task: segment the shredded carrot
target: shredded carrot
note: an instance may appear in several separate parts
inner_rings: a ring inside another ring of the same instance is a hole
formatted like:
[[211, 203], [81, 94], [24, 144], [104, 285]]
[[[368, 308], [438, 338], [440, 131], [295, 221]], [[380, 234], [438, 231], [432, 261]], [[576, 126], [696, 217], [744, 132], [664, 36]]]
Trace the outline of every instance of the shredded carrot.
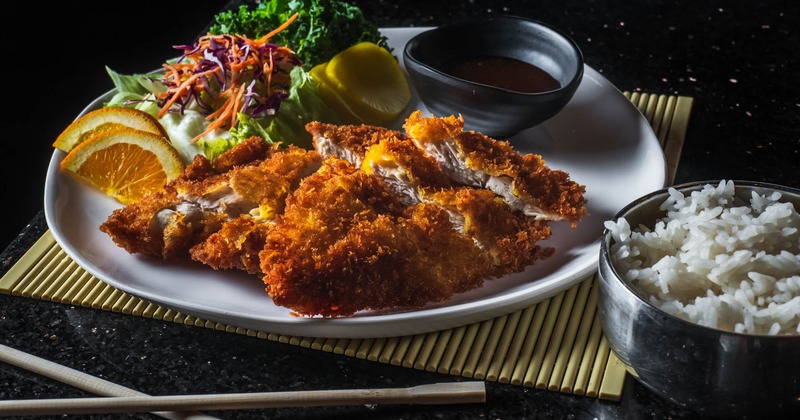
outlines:
[[182, 97], [179, 93], [192, 89], [192, 83], [197, 79], [208, 74], [212, 73], [212, 71], [207, 71], [207, 72], [195, 74], [186, 79], [177, 89], [175, 93], [164, 105], [158, 114], [158, 118], [162, 117], [176, 101]]
[[295, 13], [288, 20], [266, 35], [255, 40], [239, 35], [207, 35], [199, 38], [195, 45], [184, 54], [178, 62], [165, 64], [163, 80], [167, 86], [167, 91], [156, 96], [160, 104], [159, 119], [180, 104], [180, 111], [193, 100], [199, 101], [209, 123], [205, 131], [191, 141], [195, 141], [218, 129], [229, 129], [236, 125], [239, 113], [247, 111], [250, 116], [264, 116], [274, 109], [279, 101], [278, 95], [288, 92], [290, 82], [289, 73], [292, 67], [303, 63], [291, 49], [274, 45], [268, 42], [271, 37], [288, 27], [298, 17]]
[[[239, 109], [241, 108], [242, 98], [246, 90], [246, 86], [240, 86], [237, 95], [236, 95], [232, 109]], [[237, 114], [232, 112], [231, 116], [230, 123], [231, 126], [235, 125], [236, 121], [235, 119]]]
[[275, 35], [285, 29], [298, 18], [298, 13], [294, 13], [288, 20], [281, 25], [269, 33], [260, 38], [259, 37], [259, 42], [266, 42]]

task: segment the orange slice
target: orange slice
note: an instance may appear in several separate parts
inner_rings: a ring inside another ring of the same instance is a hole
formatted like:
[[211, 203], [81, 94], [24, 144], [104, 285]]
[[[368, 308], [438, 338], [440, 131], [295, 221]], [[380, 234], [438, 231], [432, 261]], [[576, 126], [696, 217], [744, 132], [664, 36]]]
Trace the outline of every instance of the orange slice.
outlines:
[[75, 146], [101, 132], [124, 127], [128, 127], [156, 134], [165, 138], [169, 138], [161, 123], [152, 115], [138, 109], [122, 107], [106, 107], [89, 112], [72, 122], [59, 136], [53, 144], [54, 147], [65, 152], [72, 150]]
[[79, 144], [68, 153], [61, 163], [61, 168], [71, 172], [98, 188], [107, 195], [116, 199], [124, 204], [129, 204], [142, 198], [148, 194], [162, 189], [166, 183], [178, 177], [184, 168], [184, 164], [176, 150], [165, 138], [159, 135], [126, 127], [103, 131]]

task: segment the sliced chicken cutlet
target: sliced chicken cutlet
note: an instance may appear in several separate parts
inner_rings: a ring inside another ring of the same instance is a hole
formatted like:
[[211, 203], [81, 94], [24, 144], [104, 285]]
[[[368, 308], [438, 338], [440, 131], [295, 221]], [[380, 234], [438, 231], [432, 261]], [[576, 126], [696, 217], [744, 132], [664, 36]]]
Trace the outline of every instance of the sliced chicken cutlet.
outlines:
[[333, 156], [347, 161], [356, 166], [360, 166], [366, 151], [369, 147], [387, 138], [405, 138], [405, 135], [397, 131], [382, 127], [367, 125], [334, 125], [315, 121], [306, 124], [305, 128], [311, 135], [314, 148], [324, 159]]
[[376, 176], [384, 181], [390, 189], [396, 192], [403, 204], [408, 205], [418, 204], [423, 201], [421, 195], [425, 191], [434, 191], [454, 187], [454, 183], [442, 172], [435, 160], [423, 154], [409, 139], [394, 136], [383, 140], [367, 149], [360, 167], [365, 173]]
[[253, 137], [219, 156], [213, 163], [204, 157], [198, 156], [186, 167], [180, 177], [166, 185], [164, 190], [148, 195], [141, 200], [114, 211], [100, 227], [100, 230], [109, 235], [116, 244], [131, 253], [156, 256], [167, 259], [185, 255], [190, 247], [201, 241], [220, 228], [223, 222], [230, 217], [217, 209], [204, 208], [185, 199], [186, 192], [190, 190], [193, 195], [212, 195], [227, 183], [227, 173], [235, 167], [250, 165], [263, 159], [273, 152], [275, 148], [266, 144], [259, 138]]
[[316, 170], [322, 162], [317, 153], [294, 147], [282, 149], [275, 145], [267, 145], [261, 138], [253, 137], [241, 143], [218, 157], [213, 162], [202, 156], [197, 156], [180, 177], [166, 186], [164, 191], [147, 197], [140, 201], [114, 211], [100, 229], [111, 237], [117, 245], [133, 253], [158, 256], [166, 259], [188, 255], [189, 249], [201, 243], [222, 228], [223, 224], [242, 215], [261, 220], [271, 220], [275, 213], [282, 210], [284, 198], [300, 179]]
[[256, 204], [240, 214], [248, 214], [258, 220], [273, 220], [277, 214], [282, 213], [285, 205], [285, 200], [289, 193], [297, 188], [302, 179], [317, 171], [321, 166], [323, 158], [316, 152], [291, 145], [287, 148], [279, 149], [256, 165], [249, 165], [235, 168], [229, 172], [228, 190], [224, 200], [239, 201]]
[[248, 215], [242, 215], [232, 220], [224, 222], [219, 229], [204, 240], [191, 247], [189, 251], [192, 259], [203, 263], [215, 269], [221, 270], [228, 269], [242, 270], [255, 275], [262, 275], [259, 254], [263, 249], [269, 231], [274, 224], [270, 221], [258, 220]]
[[551, 231], [546, 220], [539, 220], [526, 216], [518, 211], [514, 211], [491, 191], [467, 187], [460, 187], [441, 190], [424, 194], [423, 199], [428, 203], [439, 206], [447, 212], [455, 228], [467, 238], [471, 238], [478, 247], [485, 252], [487, 258], [493, 268], [490, 275], [498, 277], [511, 273], [520, 271], [540, 260], [549, 258], [555, 250], [549, 247], [543, 247], [538, 243], [550, 237]]
[[405, 120], [404, 129], [417, 146], [435, 159], [443, 170], [456, 182], [490, 190], [501, 197], [514, 210], [522, 211], [526, 215], [545, 220], [567, 220], [574, 226], [586, 213], [585, 187], [571, 180], [568, 173], [548, 168], [541, 156], [534, 154], [523, 155], [514, 150], [508, 142], [495, 140], [474, 131], [464, 131], [464, 120], [460, 117], [423, 117], [421, 111], [415, 111]]
[[456, 184], [446, 176], [437, 163], [409, 140], [393, 138], [384, 140], [368, 149], [362, 164], [362, 171], [380, 178], [401, 197], [401, 202], [409, 206], [423, 203], [439, 206], [447, 212], [454, 227], [459, 233], [473, 240], [478, 247], [487, 253], [487, 257], [494, 267], [492, 275], [497, 276], [521, 270], [539, 260], [550, 256], [554, 250], [537, 246], [538, 242], [548, 238], [551, 232], [545, 221], [526, 216], [520, 211], [514, 211], [491, 191]]
[[290, 192], [297, 188], [302, 179], [319, 169], [322, 160], [318, 153], [295, 147], [290, 147], [276, 153], [256, 166], [248, 166], [232, 170], [229, 179], [230, 190], [250, 202], [257, 203], [257, 206], [229, 221], [224, 222], [220, 230], [216, 231], [203, 241], [193, 246], [190, 250], [191, 258], [215, 269], [241, 269], [253, 274], [261, 274], [259, 254], [265, 243], [267, 234], [272, 226], [276, 215], [283, 212], [286, 198]]
[[344, 160], [329, 158], [318, 172], [303, 180], [299, 188], [288, 197], [285, 212], [277, 217], [275, 225], [269, 232], [266, 245], [260, 256], [266, 289], [276, 305], [287, 307], [300, 316], [343, 317], [362, 310], [376, 310], [400, 308], [419, 308], [429, 303], [442, 301], [457, 293], [479, 287], [490, 268], [483, 252], [470, 240], [455, 231], [446, 212], [439, 207], [425, 204], [408, 207], [378, 178], [367, 174]]

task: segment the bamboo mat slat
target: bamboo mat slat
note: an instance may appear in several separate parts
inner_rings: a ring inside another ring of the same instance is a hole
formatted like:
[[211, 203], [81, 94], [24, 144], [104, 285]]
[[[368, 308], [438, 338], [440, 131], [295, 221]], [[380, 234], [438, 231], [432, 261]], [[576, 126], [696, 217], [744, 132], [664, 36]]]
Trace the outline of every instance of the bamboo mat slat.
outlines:
[[[624, 366], [611, 352], [603, 336], [597, 312], [597, 280], [594, 274], [562, 293], [518, 311], [489, 320], [446, 330], [410, 336], [362, 339], [341, 339], [289, 336], [247, 329], [197, 318], [138, 298], [104, 283], [84, 270], [68, 257], [47, 230], [34, 244], [0, 279], [0, 293], [85, 307], [244, 335], [346, 356], [398, 366], [495, 382], [616, 401], [621, 397], [626, 371]], [[657, 95], [639, 92], [622, 92], [650, 122], [665, 153], [667, 182], [671, 184], [674, 179], [693, 103], [692, 97]]]

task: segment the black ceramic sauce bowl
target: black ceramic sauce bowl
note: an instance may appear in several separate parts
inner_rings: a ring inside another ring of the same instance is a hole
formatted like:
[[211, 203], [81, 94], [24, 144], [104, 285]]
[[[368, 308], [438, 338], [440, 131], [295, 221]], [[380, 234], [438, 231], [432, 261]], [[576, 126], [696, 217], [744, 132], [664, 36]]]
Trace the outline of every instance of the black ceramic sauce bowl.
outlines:
[[[403, 53], [406, 68], [424, 104], [432, 114], [439, 116], [462, 115], [465, 121], [465, 127], [493, 137], [507, 137], [534, 126], [556, 115], [571, 99], [583, 77], [584, 65], [582, 52], [572, 39], [560, 31], [542, 22], [515, 16], [501, 16], [482, 20], [441, 26], [418, 34], [407, 43]], [[458, 58], [475, 56], [511, 58], [530, 64], [544, 71], [558, 81], [560, 87], [547, 91], [528, 93], [501, 88], [456, 77], [445, 71], [447, 64]]]

